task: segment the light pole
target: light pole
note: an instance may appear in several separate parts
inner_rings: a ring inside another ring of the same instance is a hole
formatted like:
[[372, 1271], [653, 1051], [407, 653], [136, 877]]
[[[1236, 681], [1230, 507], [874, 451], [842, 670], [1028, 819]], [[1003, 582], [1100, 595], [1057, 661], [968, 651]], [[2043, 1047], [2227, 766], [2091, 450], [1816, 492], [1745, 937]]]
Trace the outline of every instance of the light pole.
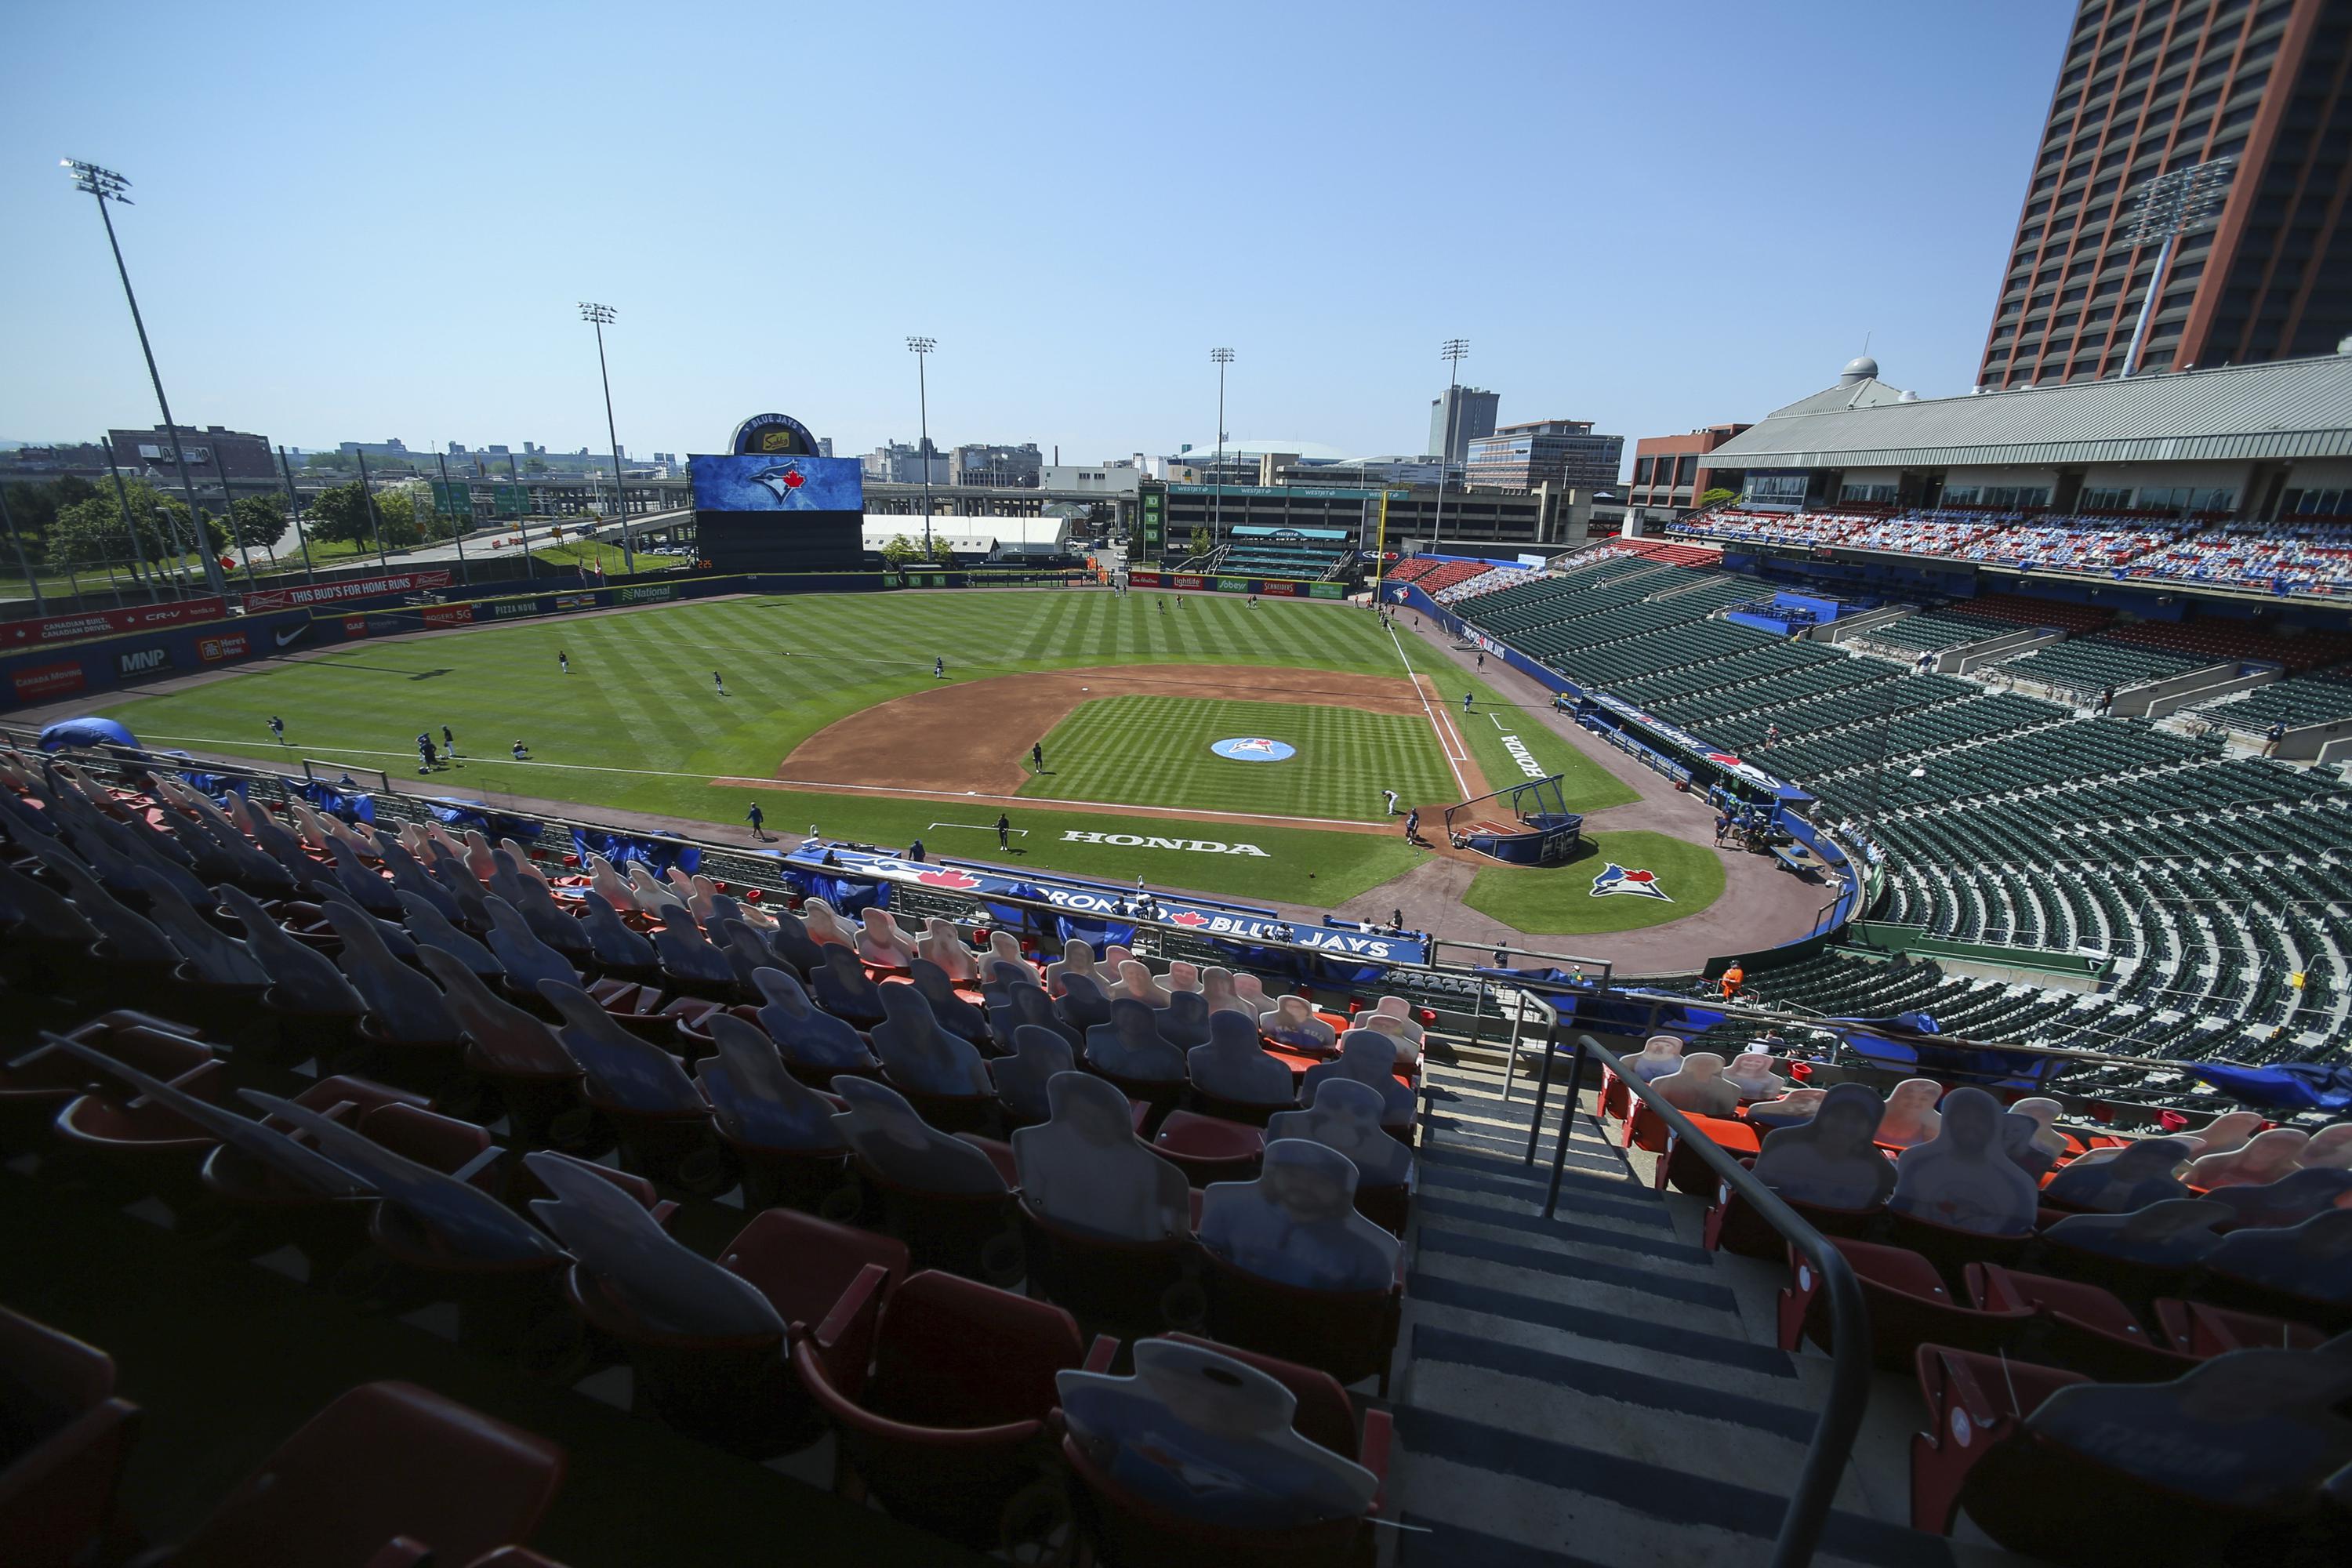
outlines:
[[2126, 378], [2136, 373], [2144, 342], [2177, 242], [2182, 236], [2210, 225], [2218, 217], [2236, 157], [2232, 154], [2168, 172], [2147, 182], [2138, 192], [2124, 239], [2136, 247], [2160, 241], [2160, 247], [2120, 374]]
[[1222, 471], [1226, 369], [1234, 359], [1234, 351], [1228, 347], [1218, 347], [1212, 350], [1212, 359], [1217, 367], [1219, 389], [1215, 457], [1215, 468], [1213, 471], [1212, 550], [1216, 549], [1223, 538], [1222, 526]]
[[932, 556], [930, 475], [931, 458], [927, 419], [927, 358], [936, 346], [936, 340], [927, 336], [908, 336], [905, 341], [907, 347], [917, 356], [919, 367], [919, 456], [923, 476], [924, 549], [926, 563], [929, 563]]
[[295, 488], [286, 448], [281, 445], [277, 449], [289, 509], [289, 523], [296, 534], [303, 558], [306, 584], [315, 583], [315, 578], [306, 534], [301, 522], [299, 500]]
[[623, 486], [622, 462], [610, 398], [609, 377], [602, 335], [602, 326], [614, 321], [615, 312], [608, 306], [584, 301], [578, 304], [582, 319], [593, 323], [599, 353], [600, 371], [608, 421], [608, 437], [611, 443], [615, 483], [615, 499], [622, 521], [625, 574], [635, 573], [633, 537]]
[[109, 203], [131, 204], [124, 194], [130, 183], [124, 176], [97, 165], [70, 159], [60, 159], [60, 164], [72, 172], [76, 190], [95, 197], [132, 315], [151, 379], [172, 445], [207, 584], [213, 595], [226, 596], [226, 584], [203, 530], [179, 429], [173, 421], [110, 218]]
[[1440, 473], [1433, 534], [1433, 546], [1442, 540], [1443, 510], [1447, 475], [1450, 466], [1458, 415], [1458, 363], [1467, 354], [1467, 340], [1454, 338], [1446, 340], [1441, 344], [1441, 358], [1449, 363], [1449, 387], [1446, 398], [1443, 442], [1444, 449], [1439, 454]]

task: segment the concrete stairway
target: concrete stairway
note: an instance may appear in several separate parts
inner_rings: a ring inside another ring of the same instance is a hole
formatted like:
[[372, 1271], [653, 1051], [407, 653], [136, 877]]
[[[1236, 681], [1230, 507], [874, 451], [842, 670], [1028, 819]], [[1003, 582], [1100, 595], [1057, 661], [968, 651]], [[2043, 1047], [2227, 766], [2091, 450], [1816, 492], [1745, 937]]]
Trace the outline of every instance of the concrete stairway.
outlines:
[[[1431, 1080], [1453, 1097], [1439, 1100], [1416, 1202], [1404, 1328], [1410, 1360], [1397, 1395], [1393, 1507], [1400, 1568], [1608, 1568], [1764, 1563], [1827, 1388], [1829, 1361], [1815, 1351], [1791, 1356], [1773, 1344], [1773, 1299], [1783, 1270], [1701, 1248], [1694, 1201], [1656, 1195], [1583, 1111], [1570, 1147], [1558, 1218], [1540, 1215], [1559, 1101], [1554, 1098], [1537, 1165], [1524, 1166], [1531, 1092], [1503, 1101], [1498, 1071], [1432, 1066]], [[1951, 1542], [1909, 1531], [1903, 1450], [1916, 1413], [1895, 1379], [1883, 1378], [1817, 1562], [1943, 1567], [1957, 1561]], [[1961, 1547], [1961, 1562], [2000, 1556]]]

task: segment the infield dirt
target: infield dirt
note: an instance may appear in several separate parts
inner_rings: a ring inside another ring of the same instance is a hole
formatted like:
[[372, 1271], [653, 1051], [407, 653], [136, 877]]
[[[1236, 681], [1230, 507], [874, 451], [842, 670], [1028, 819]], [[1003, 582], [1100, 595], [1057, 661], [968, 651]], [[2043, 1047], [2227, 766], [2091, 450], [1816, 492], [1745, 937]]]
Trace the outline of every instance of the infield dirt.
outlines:
[[1377, 713], [1412, 715], [1423, 712], [1423, 691], [1408, 678], [1240, 666], [1149, 665], [1027, 673], [944, 683], [876, 705], [816, 731], [781, 761], [775, 776], [804, 786], [832, 783], [930, 793], [972, 792], [1010, 796], [1028, 780], [1029, 750], [1081, 703], [1103, 698], [1139, 695], [1342, 707]]

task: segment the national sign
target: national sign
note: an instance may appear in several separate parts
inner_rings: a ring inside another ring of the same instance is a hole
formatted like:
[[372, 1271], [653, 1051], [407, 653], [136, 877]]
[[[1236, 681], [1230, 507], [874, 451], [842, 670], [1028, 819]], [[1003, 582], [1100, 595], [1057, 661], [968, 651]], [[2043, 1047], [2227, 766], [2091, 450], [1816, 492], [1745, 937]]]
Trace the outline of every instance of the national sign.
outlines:
[[1635, 896], [1664, 901], [1675, 901], [1658, 886], [1655, 873], [1647, 869], [1630, 869], [1611, 862], [1595, 878], [1589, 895], [1595, 898], [1620, 895]]

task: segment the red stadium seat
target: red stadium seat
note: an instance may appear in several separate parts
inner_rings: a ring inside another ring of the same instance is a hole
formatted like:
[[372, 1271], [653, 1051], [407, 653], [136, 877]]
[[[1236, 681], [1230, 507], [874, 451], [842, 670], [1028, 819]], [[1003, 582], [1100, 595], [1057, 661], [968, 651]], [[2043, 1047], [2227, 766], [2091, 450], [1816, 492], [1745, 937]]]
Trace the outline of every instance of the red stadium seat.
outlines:
[[[1746, 1257], [1769, 1258], [1785, 1256], [1787, 1241], [1726, 1183], [1719, 1182], [1703, 1226], [1703, 1243], [1709, 1251], [1720, 1248]], [[1791, 1209], [1826, 1237], [1861, 1238], [1873, 1230], [1885, 1211], [1883, 1205], [1862, 1209], [1837, 1209], [1800, 1203], [1781, 1194]]]
[[531, 1535], [562, 1485], [566, 1462], [560, 1447], [411, 1384], [378, 1383], [358, 1387], [331, 1405], [289, 1438], [183, 1543], [154, 1559], [159, 1568], [299, 1568], [420, 1559], [379, 1553], [404, 1538], [438, 1561], [460, 1563]]
[[1009, 1145], [991, 1139], [969, 1138], [994, 1163], [1005, 1184], [1006, 1192], [972, 1194], [921, 1191], [889, 1181], [864, 1158], [853, 1155], [850, 1165], [872, 1200], [867, 1206], [879, 1212], [882, 1228], [907, 1244], [915, 1268], [942, 1270], [1007, 1285], [1018, 1277], [1018, 1243], [1014, 1236], [1012, 1192], [1018, 1185], [1018, 1170]]
[[[2034, 1319], [2031, 1307], [1972, 1309], [1955, 1300], [1930, 1261], [1904, 1248], [1844, 1238], [1831, 1238], [1857, 1278], [1867, 1311], [1874, 1362], [1882, 1368], [1897, 1371], [1909, 1364], [1918, 1345], [1931, 1342], [1986, 1351], [2006, 1348]], [[1779, 1320], [1781, 1349], [1794, 1350], [1802, 1337], [1829, 1349], [1831, 1328], [1826, 1304], [1818, 1300], [1819, 1283], [1809, 1261], [1787, 1246], [1791, 1283], [1780, 1292]]]
[[136, 1407], [113, 1396], [116, 1371], [109, 1355], [68, 1336], [0, 1307], [0, 1553], [13, 1568], [66, 1568], [112, 1554], [97, 1549], [97, 1543], [112, 1534], [115, 1490], [139, 1424]]
[[[110, 1075], [57, 1046], [40, 1046], [8, 1061], [0, 1061], [0, 1150], [17, 1150], [43, 1134], [60, 1110], [83, 1094], [109, 1094], [121, 1086]], [[213, 1048], [184, 1027], [128, 1012], [113, 1012], [70, 1032], [68, 1037], [156, 1078], [171, 1081], [214, 1059]]]
[[2315, 1349], [2325, 1341], [2322, 1331], [2306, 1324], [2174, 1298], [2160, 1298], [2154, 1302], [2154, 1310], [2165, 1342], [2174, 1350], [2200, 1360], [2239, 1349], [2264, 1348]]
[[2013, 1433], [2021, 1421], [2058, 1388], [2088, 1381], [2080, 1373], [1933, 1344], [1917, 1348], [1915, 1364], [1928, 1413], [1927, 1429], [1913, 1436], [1911, 1449], [1912, 1528], [1931, 1533], [1949, 1535], [1968, 1472], [1997, 1441]]
[[2028, 1359], [2066, 1368], [2102, 1382], [2168, 1382], [2193, 1365], [2198, 1359], [2151, 1336], [2116, 1297], [2096, 1285], [2009, 1269], [1998, 1264], [1972, 1264], [1966, 1268], [1969, 1292], [1981, 1310], [2009, 1313], [2023, 1307], [2035, 1315], [2016, 1352]]
[[[943, 1273], [919, 1272], [881, 1300], [881, 1268], [868, 1267], [823, 1325], [793, 1334], [793, 1370], [839, 1436], [835, 1488], [856, 1498], [868, 1497], [904, 1521], [980, 1550], [993, 1550], [1006, 1540], [1009, 1505], [1037, 1475], [1036, 1448], [1057, 1401], [1054, 1375], [1084, 1361], [1078, 1326], [1064, 1310]], [[857, 1347], [872, 1346], [870, 1363]]]
[[1153, 1150], [1184, 1173], [1189, 1184], [1197, 1189], [1220, 1181], [1248, 1181], [1255, 1176], [1264, 1152], [1265, 1137], [1261, 1128], [1177, 1109], [1167, 1113], [1153, 1142]]

